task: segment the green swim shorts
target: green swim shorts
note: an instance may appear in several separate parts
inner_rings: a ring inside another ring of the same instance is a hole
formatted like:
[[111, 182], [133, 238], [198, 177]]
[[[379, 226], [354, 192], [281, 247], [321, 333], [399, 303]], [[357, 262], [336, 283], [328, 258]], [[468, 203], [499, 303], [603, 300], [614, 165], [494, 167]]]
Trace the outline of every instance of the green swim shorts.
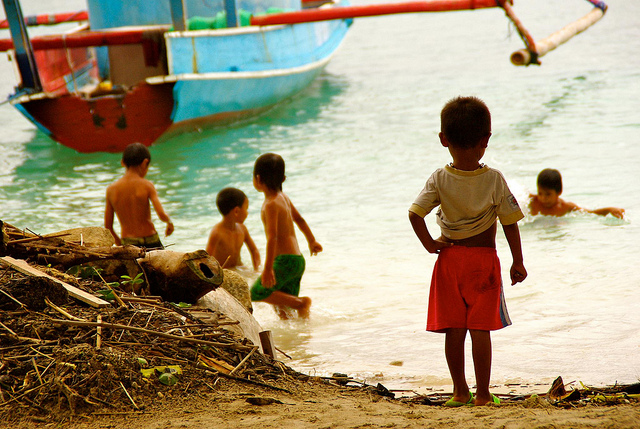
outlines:
[[153, 235], [145, 237], [125, 237], [121, 238], [122, 245], [132, 245], [140, 247], [144, 247], [149, 250], [156, 249], [165, 249], [161, 242], [156, 231]]
[[273, 291], [277, 290], [291, 295], [298, 296], [300, 288], [300, 282], [305, 269], [305, 258], [301, 255], [284, 254], [276, 256], [273, 265], [276, 283], [272, 288], [266, 288], [262, 286], [261, 277], [259, 277], [251, 288], [251, 301], [257, 301], [264, 300], [270, 296]]

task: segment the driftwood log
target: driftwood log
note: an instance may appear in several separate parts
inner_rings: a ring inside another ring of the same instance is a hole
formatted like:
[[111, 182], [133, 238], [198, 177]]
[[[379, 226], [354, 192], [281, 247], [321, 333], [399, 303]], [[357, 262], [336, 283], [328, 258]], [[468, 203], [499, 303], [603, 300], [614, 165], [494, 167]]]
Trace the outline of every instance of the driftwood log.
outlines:
[[249, 313], [253, 313], [253, 309], [252, 305], [250, 292], [248, 284], [244, 277], [243, 277], [238, 273], [232, 270], [224, 269], [224, 278], [221, 287], [227, 291], [245, 307]]
[[110, 232], [104, 228], [98, 227], [91, 227], [77, 228], [45, 235], [36, 234], [32, 232], [19, 229], [7, 223], [2, 223], [2, 244], [0, 248], [0, 256], [8, 255], [15, 258], [29, 260], [44, 265], [50, 264], [62, 269], [63, 271], [75, 265], [79, 265], [89, 262], [101, 260], [134, 260], [144, 257], [146, 250], [134, 246], [112, 247], [114, 241]]
[[148, 282], [151, 294], [161, 296], [165, 301], [176, 302], [183, 302], [195, 304], [198, 299], [222, 284], [224, 275], [218, 261], [203, 250], [186, 253], [163, 250], [149, 251], [144, 258], [138, 259], [138, 263], [143, 269]]
[[219, 287], [200, 298], [197, 303], [198, 305], [223, 314], [230, 319], [240, 322], [235, 326], [227, 326], [226, 328], [252, 341], [254, 345], [262, 347], [259, 334], [262, 330], [261, 326], [244, 305], [240, 302], [226, 290], [221, 287]]

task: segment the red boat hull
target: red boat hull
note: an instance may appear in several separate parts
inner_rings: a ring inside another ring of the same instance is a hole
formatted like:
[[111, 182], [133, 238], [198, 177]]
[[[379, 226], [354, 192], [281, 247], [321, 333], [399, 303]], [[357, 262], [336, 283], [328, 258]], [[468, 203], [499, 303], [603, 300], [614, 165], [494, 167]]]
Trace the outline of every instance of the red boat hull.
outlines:
[[85, 98], [80, 96], [67, 94], [55, 98], [33, 99], [18, 104], [43, 128], [49, 131], [52, 138], [60, 143], [77, 151], [85, 153], [101, 151], [114, 153], [122, 152], [129, 143], [138, 142], [149, 146], [165, 132], [172, 123], [171, 114], [174, 106], [173, 93], [173, 83], [154, 85], [143, 83], [122, 94]]

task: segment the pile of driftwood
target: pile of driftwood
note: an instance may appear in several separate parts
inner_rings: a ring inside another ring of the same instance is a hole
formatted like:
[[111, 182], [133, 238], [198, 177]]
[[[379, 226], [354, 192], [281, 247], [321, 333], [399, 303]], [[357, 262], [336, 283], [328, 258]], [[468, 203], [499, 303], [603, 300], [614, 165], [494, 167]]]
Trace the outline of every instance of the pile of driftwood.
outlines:
[[93, 235], [84, 237], [79, 234], [82, 229], [71, 230], [45, 236], [36, 233], [28, 229], [21, 229], [0, 220], [0, 229], [2, 233], [2, 240], [0, 240], [0, 256], [10, 255], [14, 258], [28, 260], [39, 265], [63, 267], [62, 271], [70, 267], [92, 261], [104, 259], [130, 260], [145, 257], [145, 250], [136, 246], [112, 247], [113, 239], [108, 231], [102, 228], [92, 228]]
[[[284, 391], [297, 379], [307, 378], [261, 352], [259, 347], [232, 329], [238, 322], [210, 308], [175, 304], [153, 295], [136, 295], [131, 290], [137, 279], [129, 278], [119, 283], [106, 281], [98, 270], [86, 278], [66, 274], [52, 267], [67, 267], [67, 260], [108, 259], [119, 253], [115, 248], [99, 251], [53, 237], [44, 238], [32, 233], [27, 234], [4, 224], [0, 265], [0, 413], [18, 418], [25, 415], [61, 416], [78, 413], [131, 411], [144, 409], [160, 398], [212, 392], [228, 381]], [[126, 251], [144, 253], [144, 249]]]

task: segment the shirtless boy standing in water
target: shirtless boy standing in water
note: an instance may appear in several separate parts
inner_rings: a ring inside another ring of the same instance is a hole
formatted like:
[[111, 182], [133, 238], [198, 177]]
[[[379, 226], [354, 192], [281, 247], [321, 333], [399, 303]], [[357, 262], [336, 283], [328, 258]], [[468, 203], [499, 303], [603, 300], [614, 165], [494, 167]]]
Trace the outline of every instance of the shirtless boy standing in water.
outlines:
[[211, 255], [225, 268], [231, 269], [242, 265], [241, 254], [241, 248], [245, 243], [250, 253], [254, 270], [258, 271], [260, 264], [260, 254], [244, 223], [247, 217], [249, 201], [245, 193], [238, 188], [228, 187], [221, 190], [217, 195], [216, 202], [219, 211], [224, 218], [211, 229], [207, 245], [206, 251]]
[[287, 318], [285, 307], [295, 308], [301, 318], [308, 318], [311, 301], [310, 297], [299, 297], [300, 281], [305, 269], [305, 261], [300, 251], [294, 229], [294, 221], [308, 241], [311, 256], [322, 251], [322, 247], [315, 239], [309, 227], [282, 189], [282, 184], [285, 179], [285, 161], [277, 154], [268, 153], [260, 156], [255, 162], [253, 176], [254, 188], [264, 194], [264, 202], [261, 211], [267, 241], [266, 250], [266, 257], [262, 274], [251, 288], [251, 301], [264, 301], [275, 306], [281, 319]]
[[[150, 164], [150, 153], [147, 147], [140, 143], [133, 143], [126, 147], [123, 153], [121, 164], [127, 169], [122, 177], [108, 187], [106, 193], [106, 204], [104, 221], [106, 229], [110, 231], [114, 238], [117, 245], [134, 245], [150, 249], [155, 248], [163, 248], [155, 228], [151, 220], [150, 200], [160, 220], [167, 224], [165, 233], [168, 237], [174, 230], [174, 226], [161, 204], [154, 186], [149, 180], [145, 179]], [[114, 212], [121, 224], [121, 239], [116, 232], [113, 226]]]

